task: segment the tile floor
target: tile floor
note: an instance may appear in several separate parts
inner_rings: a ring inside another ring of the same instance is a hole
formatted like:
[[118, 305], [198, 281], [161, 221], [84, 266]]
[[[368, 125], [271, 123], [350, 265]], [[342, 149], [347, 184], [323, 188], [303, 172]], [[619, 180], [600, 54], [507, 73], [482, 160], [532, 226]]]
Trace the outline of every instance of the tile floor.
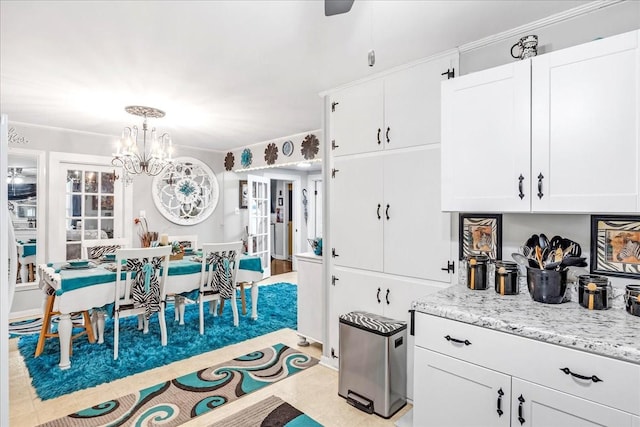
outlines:
[[[17, 348], [17, 339], [10, 340], [10, 427], [31, 427], [113, 398], [189, 373], [201, 368], [214, 365], [255, 350], [280, 342], [320, 359], [322, 347], [315, 343], [307, 347], [297, 347], [298, 337], [294, 330], [284, 329], [272, 333], [174, 363], [106, 384], [45, 401], [39, 399], [30, 383], [30, 378], [23, 360]], [[347, 426], [351, 427], [366, 426], [391, 426], [410, 409], [409, 404], [389, 420], [373, 415], [369, 415], [355, 409], [338, 396], [338, 372], [320, 364], [311, 368], [248, 395], [188, 422], [183, 426], [208, 426], [271, 395], [276, 395], [306, 413], [325, 426]], [[280, 282], [296, 283], [296, 272], [271, 277], [260, 284]]]

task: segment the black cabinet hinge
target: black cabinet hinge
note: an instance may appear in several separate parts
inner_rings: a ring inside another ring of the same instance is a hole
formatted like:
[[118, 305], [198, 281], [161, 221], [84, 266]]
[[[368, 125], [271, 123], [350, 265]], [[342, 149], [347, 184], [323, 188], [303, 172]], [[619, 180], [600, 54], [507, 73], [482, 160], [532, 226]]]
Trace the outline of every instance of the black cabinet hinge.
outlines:
[[451, 79], [455, 78], [455, 68], [450, 68], [452, 69], [447, 69], [447, 71], [443, 73], [441, 73], [442, 76], [446, 76], [448, 78], [446, 79]]
[[335, 140], [332, 140], [331, 144], [332, 150], [336, 150], [334, 149], [339, 148], [339, 144], [338, 146], [335, 142]]
[[331, 111], [334, 112], [335, 112], [336, 106], [340, 103], [338, 102], [332, 102], [331, 107]]
[[332, 358], [337, 359], [338, 357], [338, 355], [337, 357], [335, 351], [333, 347], [331, 347], [331, 351], [330, 353]]
[[336, 283], [336, 281], [339, 281], [339, 277], [338, 279], [335, 275], [332, 275], [331, 282], [331, 283], [334, 287]]
[[340, 171], [339, 170], [334, 168], [333, 168], [331, 173], [331, 177], [334, 178], [335, 178], [336, 173]]
[[331, 251], [332, 257], [334, 258], [339, 256], [336, 252], [335, 248], [332, 248]]

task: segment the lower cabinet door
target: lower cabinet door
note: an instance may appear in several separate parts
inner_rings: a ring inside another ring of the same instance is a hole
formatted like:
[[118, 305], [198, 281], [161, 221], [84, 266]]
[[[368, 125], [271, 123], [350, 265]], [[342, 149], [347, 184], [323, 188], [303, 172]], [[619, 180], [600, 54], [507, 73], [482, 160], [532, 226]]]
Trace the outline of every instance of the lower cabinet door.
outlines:
[[514, 377], [511, 384], [513, 392], [511, 402], [512, 406], [511, 410], [512, 426], [539, 427], [553, 426], [574, 427], [603, 426], [620, 427], [636, 427], [639, 419], [630, 414], [555, 390], [525, 381]]
[[457, 359], [427, 350], [421, 347], [415, 347], [415, 358], [414, 371], [415, 375], [413, 425], [424, 427], [461, 427], [482, 426], [509, 427], [511, 418], [511, 377], [507, 375], [471, 364]]

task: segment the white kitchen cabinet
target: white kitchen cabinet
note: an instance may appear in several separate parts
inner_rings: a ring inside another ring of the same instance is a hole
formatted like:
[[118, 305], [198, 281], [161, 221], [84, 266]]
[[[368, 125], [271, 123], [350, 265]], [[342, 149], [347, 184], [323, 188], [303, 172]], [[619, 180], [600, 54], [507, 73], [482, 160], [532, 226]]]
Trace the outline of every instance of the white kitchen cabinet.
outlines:
[[323, 263], [322, 256], [315, 255], [313, 252], [296, 254], [298, 279], [297, 285], [297, 332], [301, 336], [303, 345], [307, 338], [320, 343], [323, 343], [325, 316], [325, 310], [323, 282]]
[[[505, 393], [500, 408], [506, 413], [510, 412], [510, 426], [636, 426], [640, 418], [640, 387], [637, 381], [640, 369], [636, 364], [588, 353], [423, 313], [415, 313], [415, 383], [421, 387], [415, 387], [414, 408], [414, 425], [426, 426], [433, 425], [465, 426], [472, 425], [500, 425], [504, 419], [491, 421], [486, 417], [497, 414], [497, 389]], [[446, 404], [447, 396], [456, 396], [466, 413], [451, 415], [451, 406]], [[475, 424], [469, 421], [476, 419], [489, 421]], [[447, 384], [448, 389], [441, 392], [441, 383]], [[511, 392], [507, 393], [505, 377], [509, 383]], [[434, 419], [444, 421], [432, 423]]]
[[[331, 281], [331, 300], [329, 328], [330, 354], [336, 359], [339, 355], [339, 316], [356, 310], [369, 312], [405, 322], [409, 325], [411, 320], [410, 316], [411, 302], [417, 298], [440, 290], [442, 287], [414, 279], [406, 278], [349, 268], [334, 267]], [[407, 397], [413, 398], [413, 383], [414, 349], [413, 338], [407, 331]]]
[[456, 78], [442, 83], [442, 209], [448, 211], [558, 212], [638, 212], [640, 204], [640, 31], [634, 31]]
[[398, 275], [447, 282], [451, 281], [449, 273], [440, 269], [447, 266], [450, 253], [450, 215], [441, 213], [439, 201], [440, 186], [435, 184], [439, 181], [440, 152], [439, 143], [425, 146], [391, 151], [376, 155], [341, 157], [334, 159], [335, 176], [332, 180], [332, 204], [331, 217], [332, 231], [331, 248], [335, 265], [364, 269]]
[[640, 30], [539, 56], [532, 59], [532, 207], [533, 211], [626, 212], [639, 212], [640, 205]]
[[331, 95], [330, 130], [334, 156], [357, 154], [440, 142], [440, 83], [442, 79], [442, 73], [452, 68], [457, 68], [458, 55], [446, 55], [431, 61], [420, 63], [393, 73], [337, 91]]
[[630, 414], [543, 386], [516, 378], [512, 378], [511, 415], [511, 426], [517, 426], [524, 425], [532, 427], [548, 427], [552, 426], [575, 427], [601, 426], [622, 427], [634, 427], [634, 417], [637, 423], [637, 418]]
[[442, 209], [449, 211], [500, 211], [505, 212], [526, 211], [530, 209], [530, 92], [530, 61], [520, 61], [514, 63], [448, 80], [442, 83]]
[[[511, 420], [511, 377], [503, 374], [416, 346], [415, 353], [415, 378], [428, 378], [428, 382], [422, 383], [420, 387], [415, 387], [414, 396], [414, 425], [446, 427], [469, 426], [500, 426], [509, 427]], [[415, 424], [416, 420], [428, 420], [428, 422]]]

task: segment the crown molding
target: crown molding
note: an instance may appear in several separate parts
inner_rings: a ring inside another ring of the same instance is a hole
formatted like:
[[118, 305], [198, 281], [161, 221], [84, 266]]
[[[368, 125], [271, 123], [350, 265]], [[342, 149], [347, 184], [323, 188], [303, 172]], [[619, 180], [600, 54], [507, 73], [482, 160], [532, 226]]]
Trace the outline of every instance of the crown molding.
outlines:
[[458, 49], [460, 53], [466, 52], [481, 48], [499, 42], [519, 37], [523, 34], [545, 27], [559, 23], [608, 7], [624, 2], [625, 0], [598, 0], [537, 20], [532, 22], [503, 32], [499, 33], [468, 43], [459, 46]]

